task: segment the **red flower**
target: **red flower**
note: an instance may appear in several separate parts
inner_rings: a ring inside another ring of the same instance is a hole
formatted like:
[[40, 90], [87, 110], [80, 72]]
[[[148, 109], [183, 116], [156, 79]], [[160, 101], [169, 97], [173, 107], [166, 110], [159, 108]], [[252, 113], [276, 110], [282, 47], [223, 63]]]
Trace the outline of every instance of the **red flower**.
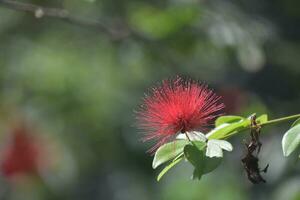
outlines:
[[157, 141], [157, 144], [148, 151], [154, 152], [158, 147], [169, 141], [180, 132], [185, 133], [183, 132], [195, 130], [204, 131], [211, 125], [213, 119], [220, 115], [220, 111], [224, 108], [224, 104], [218, 103], [220, 98], [208, 89], [206, 85], [202, 85], [195, 81], [189, 80], [184, 80], [180, 77], [170, 80], [165, 80], [160, 86], [152, 88], [150, 95], [146, 95], [140, 109], [137, 113], [138, 127], [147, 133], [146, 134], [142, 141], [145, 141], [153, 139]]
[[40, 146], [37, 145], [37, 141], [29, 134], [29, 130], [23, 124], [21, 127], [17, 127], [13, 130], [12, 135], [12, 139], [6, 147], [4, 151], [4, 154], [2, 159], [1, 168], [3, 174], [8, 177], [21, 174], [33, 174], [37, 172], [38, 168], [39, 161], [40, 155]]

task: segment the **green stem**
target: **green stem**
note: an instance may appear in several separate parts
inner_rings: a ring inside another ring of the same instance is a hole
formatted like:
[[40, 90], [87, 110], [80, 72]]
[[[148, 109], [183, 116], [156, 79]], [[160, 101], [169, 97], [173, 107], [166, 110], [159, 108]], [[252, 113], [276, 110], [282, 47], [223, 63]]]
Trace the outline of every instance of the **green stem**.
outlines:
[[295, 114], [297, 115], [293, 115], [289, 116], [276, 119], [270, 120], [264, 123], [259, 124], [262, 126], [263, 126], [276, 123], [281, 122], [287, 121], [292, 119], [299, 118], [300, 118], [300, 114]]
[[191, 140], [188, 135], [187, 132], [184, 132], [184, 133], [186, 136], [189, 142], [191, 142]]
[[[260, 124], [258, 125], [262, 126], [278, 123], [294, 119], [300, 118], [300, 114], [297, 114], [289, 116], [276, 119], [270, 120], [266, 122]], [[236, 134], [244, 131], [249, 129], [251, 127], [246, 127], [243, 129], [238, 131], [234, 131], [221, 138], [218, 139], [226, 139]]]

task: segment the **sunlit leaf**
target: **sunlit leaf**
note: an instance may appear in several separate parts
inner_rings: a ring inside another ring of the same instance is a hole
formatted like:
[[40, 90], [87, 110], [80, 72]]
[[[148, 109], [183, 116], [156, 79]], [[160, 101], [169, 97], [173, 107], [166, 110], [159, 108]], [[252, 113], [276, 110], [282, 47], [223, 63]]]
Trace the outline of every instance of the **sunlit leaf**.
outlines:
[[233, 149], [232, 145], [228, 142], [224, 140], [220, 140], [212, 139], [208, 141], [207, 146], [206, 152], [206, 156], [211, 158], [214, 157], [223, 157], [223, 150], [230, 151], [234, 150]]
[[177, 159], [173, 159], [175, 160], [173, 161], [162, 170], [157, 177], [157, 181], [160, 181], [161, 178], [173, 167], [180, 162], [183, 158], [184, 157], [181, 157]]
[[216, 144], [221, 148], [227, 151], [232, 151], [233, 149], [232, 145], [227, 141], [225, 140], [220, 140], [212, 139], [208, 141], [208, 144]]
[[266, 114], [262, 114], [264, 115], [259, 116], [256, 120], [259, 124], [264, 123], [268, 121], [268, 115]]
[[223, 157], [223, 153], [222, 148], [218, 145], [214, 143], [208, 143], [207, 149], [206, 152], [206, 156], [211, 158], [214, 157]]
[[175, 140], [175, 141], [162, 145], [156, 152], [154, 157], [152, 165], [153, 169], [157, 168], [160, 165], [172, 159], [173, 159], [179, 154], [183, 152], [183, 149], [186, 144], [188, 144], [188, 141], [186, 140]]
[[282, 140], [282, 144], [283, 152], [284, 156], [288, 156], [299, 146], [300, 142], [300, 124], [297, 124], [288, 130], [284, 135]]
[[232, 123], [230, 124], [224, 123], [212, 130], [208, 133], [206, 135], [207, 138], [210, 139], [220, 139], [225, 137], [230, 134], [237, 133], [245, 128], [250, 126], [250, 121], [249, 119], [245, 119], [238, 122]]
[[222, 116], [217, 118], [215, 122], [215, 126], [217, 127], [221, 125], [222, 124], [226, 123], [228, 124], [238, 122], [244, 119], [243, 117], [237, 116], [233, 116], [227, 115], [229, 116]]
[[206, 142], [207, 138], [206, 138], [205, 134], [202, 133], [198, 131], [189, 131], [191, 132], [186, 132], [186, 134], [182, 133], [177, 136], [176, 139], [181, 139], [188, 140], [187, 136], [185, 135], [189, 135], [188, 136], [191, 141], [199, 141]]

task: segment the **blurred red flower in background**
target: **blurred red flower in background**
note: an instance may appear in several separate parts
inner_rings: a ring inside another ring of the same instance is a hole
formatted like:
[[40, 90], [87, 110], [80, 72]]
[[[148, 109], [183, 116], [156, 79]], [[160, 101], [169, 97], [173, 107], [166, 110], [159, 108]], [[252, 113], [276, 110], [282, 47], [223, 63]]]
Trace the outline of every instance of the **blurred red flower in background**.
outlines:
[[206, 85], [202, 85], [195, 81], [182, 79], [181, 77], [176, 77], [178, 78], [163, 81], [161, 85], [153, 88], [150, 92], [150, 95], [146, 95], [141, 106], [137, 114], [138, 127], [147, 133], [146, 134], [142, 141], [145, 141], [153, 139], [157, 141], [157, 144], [148, 151], [153, 152], [159, 147], [173, 138], [180, 132], [184, 133], [185, 131], [198, 130], [203, 131], [211, 124], [213, 119], [220, 115], [220, 111], [224, 108], [224, 104], [219, 103], [220, 98], [210, 90], [208, 89]]
[[238, 87], [232, 86], [222, 86], [218, 91], [218, 93], [221, 97], [222, 95], [222, 100], [226, 106], [224, 110], [225, 113], [236, 114], [236, 113], [240, 113], [241, 111], [246, 105], [248, 97], [248, 94], [242, 89]]
[[37, 174], [41, 163], [42, 155], [43, 151], [41, 145], [35, 136], [34, 138], [29, 128], [22, 124], [16, 127], [14, 127], [10, 135], [10, 140], [4, 148], [2, 157], [1, 168], [3, 174], [7, 177], [11, 177], [17, 175], [30, 175]]

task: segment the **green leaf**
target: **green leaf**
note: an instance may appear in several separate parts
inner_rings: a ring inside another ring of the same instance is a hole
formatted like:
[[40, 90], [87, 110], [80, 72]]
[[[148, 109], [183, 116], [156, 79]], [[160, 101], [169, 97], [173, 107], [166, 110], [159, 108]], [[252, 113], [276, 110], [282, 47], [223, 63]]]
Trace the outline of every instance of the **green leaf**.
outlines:
[[[180, 147], [181, 145], [181, 151], [177, 151], [180, 152], [175, 157], [172, 162], [165, 167], [159, 174], [157, 178], [157, 181], [159, 181], [166, 172], [167, 172], [174, 166], [182, 160], [183, 156], [183, 154], [179, 154], [183, 152], [183, 149], [186, 144], [188, 144], [188, 141], [184, 140], [177, 140], [175, 141]], [[193, 147], [199, 150], [200, 152], [201, 148], [203, 150], [206, 144], [205, 142], [197, 141], [193, 141]], [[166, 147], [163, 147], [165, 148], [159, 151], [163, 151], [158, 154], [163, 154], [169, 147], [169, 145]], [[174, 145], [173, 142], [169, 143], [168, 144]], [[174, 146], [172, 148], [173, 152], [174, 150]], [[178, 142], [178, 141], [182, 141], [183, 142]], [[164, 162], [166, 162], [165, 160]]]
[[[212, 171], [218, 167], [221, 162], [222, 159], [220, 158], [209, 158], [204, 155], [204, 148], [205, 144], [197, 143], [199, 144], [190, 145], [190, 144], [185, 146], [184, 150], [184, 154], [186, 158], [195, 168], [193, 174], [193, 179], [201, 179], [202, 175], [203, 175]], [[201, 149], [203, 150], [199, 150], [199, 148]]]
[[183, 158], [184, 157], [180, 157], [176, 159], [175, 159], [161, 171], [157, 177], [157, 181], [160, 181], [161, 178], [173, 167], [180, 162]]
[[211, 158], [205, 157], [205, 163], [204, 174], [210, 173], [211, 172], [217, 168], [221, 163], [222, 162], [222, 158]]
[[183, 149], [186, 144], [188, 144], [188, 141], [186, 140], [175, 140], [175, 141], [162, 145], [156, 152], [154, 157], [152, 165], [153, 169], [157, 168], [160, 165], [174, 158], [178, 155], [183, 152]]
[[184, 148], [184, 153], [185, 157], [195, 168], [193, 176], [193, 179], [198, 178], [199, 180], [204, 173], [205, 161], [205, 156], [203, 151], [201, 151], [196, 147], [192, 145], [186, 145]]
[[282, 140], [282, 144], [283, 152], [284, 156], [288, 156], [299, 146], [300, 142], [300, 124], [297, 124], [288, 130], [284, 135]]
[[266, 114], [262, 114], [264, 115], [259, 116], [256, 120], [259, 124], [264, 123], [268, 121], [268, 115]]
[[209, 138], [207, 139], [221, 139], [226, 137], [227, 135], [239, 132], [241, 130], [245, 129], [245, 128], [250, 126], [250, 120], [248, 119], [244, 119], [244, 120], [237, 122], [229, 124], [226, 123], [222, 124], [214, 129], [212, 130], [208, 133], [205, 135]]
[[221, 125], [221, 124], [228, 123], [228, 124], [238, 122], [244, 119], [243, 117], [237, 116], [233, 116], [227, 115], [229, 116], [222, 116], [217, 118], [215, 122], [215, 126], [217, 127]]
[[222, 158], [211, 158], [205, 157], [205, 162], [204, 160], [205, 165], [203, 170], [201, 173], [196, 167], [194, 170], [192, 179], [193, 177], [194, 181], [196, 179], [200, 180], [202, 176], [203, 175], [211, 172], [217, 168], [221, 163], [222, 162]]
[[202, 171], [197, 168], [195, 168], [193, 172], [192, 178], [193, 180], [198, 179], [199, 181], [204, 173], [202, 172], [204, 171]]
[[295, 125], [300, 124], [300, 118], [296, 119], [298, 120], [295, 120], [291, 126], [292, 127], [297, 126]]

